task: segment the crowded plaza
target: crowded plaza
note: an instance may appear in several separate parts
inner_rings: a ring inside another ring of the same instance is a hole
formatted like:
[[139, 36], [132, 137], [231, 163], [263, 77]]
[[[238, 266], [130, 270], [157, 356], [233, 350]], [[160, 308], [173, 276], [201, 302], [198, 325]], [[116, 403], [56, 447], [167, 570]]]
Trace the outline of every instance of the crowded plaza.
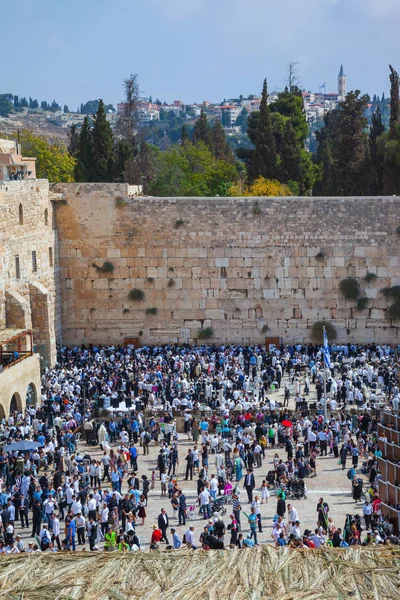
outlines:
[[83, 552], [144, 552], [194, 550], [247, 550], [261, 545], [309, 549], [399, 545], [398, 529], [381, 509], [379, 459], [383, 457], [379, 431], [383, 411], [398, 415], [400, 366], [397, 348], [388, 346], [330, 345], [328, 365], [324, 364], [324, 347], [299, 345], [241, 347], [237, 346], [88, 347], [60, 348], [56, 366], [43, 372], [41, 396], [36, 405], [28, 404], [24, 412], [15, 411], [2, 419], [0, 430], [0, 497], [1, 501], [0, 554]]

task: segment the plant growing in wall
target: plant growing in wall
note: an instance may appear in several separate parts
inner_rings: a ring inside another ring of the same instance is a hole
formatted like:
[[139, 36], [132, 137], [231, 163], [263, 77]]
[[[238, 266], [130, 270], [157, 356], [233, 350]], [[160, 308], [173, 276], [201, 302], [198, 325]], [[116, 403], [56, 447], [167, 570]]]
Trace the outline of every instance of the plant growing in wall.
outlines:
[[123, 310], [123, 314], [131, 313], [130, 312], [130, 310], [128, 308], [124, 308]]
[[177, 229], [178, 229], [184, 225], [184, 221], [181, 219], [179, 219], [175, 221], [174, 228]]
[[319, 344], [323, 344], [323, 327], [325, 326], [326, 331], [329, 342], [335, 340], [337, 336], [336, 330], [333, 324], [328, 321], [323, 320], [315, 322], [312, 326], [311, 331], [311, 340]]
[[254, 205], [253, 210], [253, 215], [256, 216], [260, 215], [262, 211], [261, 212], [261, 207], [260, 207], [258, 202], [257, 201]]
[[150, 307], [145, 310], [146, 315], [156, 315], [158, 311], [159, 310], [155, 307]]
[[377, 275], [375, 273], [371, 272], [367, 272], [364, 278], [364, 280], [368, 283], [370, 283], [374, 281], [377, 277]]
[[170, 272], [174, 272], [174, 266], [173, 268], [172, 266], [168, 268], [169, 273]]
[[396, 300], [400, 300], [400, 285], [395, 285], [395, 286], [383, 288], [381, 291], [383, 295], [387, 298], [392, 298]]
[[197, 334], [198, 339], [209, 339], [213, 337], [214, 336], [214, 332], [212, 328], [210, 327], [206, 327], [208, 328], [203, 328], [198, 330], [198, 336]]
[[145, 298], [145, 294], [142, 289], [134, 288], [128, 293], [128, 298], [130, 301], [139, 302], [144, 300]]
[[392, 319], [393, 320], [400, 320], [400, 300], [396, 300], [388, 309], [388, 318]]
[[400, 227], [399, 225], [396, 229], [396, 234], [400, 236]]
[[359, 312], [363, 311], [367, 306], [369, 302], [369, 298], [367, 297], [359, 297], [357, 301], [356, 310]]
[[346, 300], [356, 300], [360, 295], [360, 286], [358, 280], [354, 278], [348, 278], [344, 279], [340, 281], [339, 286], [340, 291]]
[[168, 281], [167, 286], [169, 288], [173, 288], [175, 286], [175, 282], [174, 279], [170, 278]]
[[102, 266], [99, 266], [94, 263], [92, 263], [92, 267], [99, 273], [112, 273], [114, 270], [114, 264], [108, 261], [105, 261]]
[[324, 253], [321, 251], [317, 253], [315, 257], [317, 261], [323, 261], [325, 257]]
[[121, 196], [117, 196], [115, 200], [115, 206], [118, 208], [122, 208], [126, 206], [127, 205], [127, 201]]
[[148, 283], [152, 283], [154, 282], [154, 278], [152, 277], [147, 277], [147, 281]]

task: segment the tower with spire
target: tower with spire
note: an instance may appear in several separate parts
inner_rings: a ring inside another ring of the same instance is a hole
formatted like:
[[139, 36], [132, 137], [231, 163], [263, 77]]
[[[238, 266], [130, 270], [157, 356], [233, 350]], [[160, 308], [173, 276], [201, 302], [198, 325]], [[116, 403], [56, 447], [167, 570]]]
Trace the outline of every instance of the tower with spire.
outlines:
[[347, 96], [346, 95], [346, 76], [344, 72], [343, 64], [341, 64], [340, 73], [339, 71], [338, 80], [338, 96], [343, 97]]

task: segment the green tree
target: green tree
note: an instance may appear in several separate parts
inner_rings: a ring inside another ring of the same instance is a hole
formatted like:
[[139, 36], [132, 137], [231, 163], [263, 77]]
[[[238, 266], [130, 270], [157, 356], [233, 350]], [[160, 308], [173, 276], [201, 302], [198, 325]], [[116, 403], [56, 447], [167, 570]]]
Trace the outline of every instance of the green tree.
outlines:
[[35, 135], [28, 130], [22, 130], [19, 137], [24, 156], [36, 157], [36, 172], [37, 178], [44, 178], [54, 183], [63, 182], [74, 182], [74, 177], [75, 159], [69, 154], [66, 147], [57, 140], [50, 141], [43, 137]]
[[[365, 131], [367, 123], [364, 113], [368, 103], [367, 96], [361, 96], [357, 89], [355, 92], [350, 92], [338, 108], [331, 112], [325, 121], [325, 127], [317, 135], [317, 139], [324, 142], [324, 147], [317, 155], [320, 171], [323, 175], [324, 186], [320, 185], [316, 186], [314, 193], [326, 195], [338, 195], [343, 196], [368, 194], [370, 189], [370, 163], [368, 137]], [[323, 130], [329, 128], [328, 132]]]
[[260, 110], [258, 126], [256, 133], [255, 144], [255, 148], [252, 159], [252, 167], [250, 175], [253, 179], [261, 176], [267, 179], [273, 179], [276, 173], [276, 164], [277, 160], [276, 151], [276, 144], [273, 132], [270, 111], [268, 105], [267, 79], [264, 79], [262, 94], [260, 105]]
[[390, 81], [391, 85], [390, 92], [390, 137], [393, 139], [397, 138], [397, 129], [400, 124], [400, 109], [399, 86], [399, 76], [397, 72], [393, 68], [390, 64], [389, 66], [390, 72]]
[[188, 143], [189, 143], [189, 139], [186, 125], [185, 124], [182, 126], [181, 135], [181, 145], [183, 146]]
[[237, 180], [239, 175], [237, 167], [222, 160], [217, 160], [212, 154], [210, 150], [202, 141], [196, 144], [187, 144], [183, 146], [176, 145], [170, 147], [167, 151], [158, 153], [154, 166], [154, 174], [148, 187], [150, 195], [161, 196], [212, 196], [219, 194], [221, 190]]
[[114, 143], [112, 131], [109, 123], [107, 120], [103, 102], [104, 101], [100, 100], [97, 112], [93, 119], [92, 140], [93, 165], [92, 170], [92, 180], [95, 182], [108, 182], [113, 181], [114, 171]]
[[114, 180], [118, 182], [123, 182], [127, 181], [126, 176], [129, 168], [128, 163], [132, 162], [134, 158], [134, 154], [133, 149], [131, 145], [128, 141], [124, 139], [119, 139], [115, 145], [114, 154]]
[[308, 127], [304, 110], [304, 106], [302, 97], [288, 91], [285, 91], [280, 93], [277, 100], [269, 106], [272, 114], [277, 113], [285, 117], [289, 117], [291, 119], [296, 135], [296, 137], [299, 143], [303, 144], [308, 134]]
[[379, 195], [383, 193], [384, 165], [384, 157], [378, 147], [378, 141], [386, 129], [382, 121], [382, 116], [379, 104], [372, 116], [372, 124], [369, 135], [369, 144], [371, 163], [371, 195]]
[[302, 176], [301, 149], [296, 138], [296, 134], [291, 120], [287, 119], [285, 127], [281, 151], [280, 155], [279, 178], [281, 182], [286, 183], [293, 181], [300, 182]]
[[213, 144], [212, 133], [210, 128], [208, 122], [207, 116], [203, 108], [201, 110], [200, 116], [197, 120], [194, 127], [192, 140], [194, 144], [202, 141], [212, 152]]
[[221, 124], [220, 120], [216, 120], [214, 126], [212, 130], [213, 140], [213, 152], [214, 156], [218, 159], [226, 160], [230, 150], [227, 146], [225, 132]]
[[68, 151], [71, 155], [75, 157], [78, 151], [79, 145], [79, 140], [80, 136], [77, 130], [77, 128], [76, 124], [73, 124], [70, 129], [69, 134], [69, 140]]
[[79, 182], [88, 182], [93, 181], [93, 155], [92, 136], [92, 132], [87, 115], [84, 119], [82, 127], [79, 136], [78, 146], [76, 152], [75, 180]]
[[[13, 109], [13, 105], [9, 99], [7, 94], [0, 94], [0, 116], [5, 117], [6, 117], [11, 113]], [[14, 105], [15, 107], [15, 102]]]
[[385, 195], [400, 194], [400, 111], [399, 88], [399, 75], [390, 65], [390, 82], [391, 86], [390, 93], [390, 124], [389, 131], [382, 134], [378, 140], [378, 155], [383, 161], [383, 192]]

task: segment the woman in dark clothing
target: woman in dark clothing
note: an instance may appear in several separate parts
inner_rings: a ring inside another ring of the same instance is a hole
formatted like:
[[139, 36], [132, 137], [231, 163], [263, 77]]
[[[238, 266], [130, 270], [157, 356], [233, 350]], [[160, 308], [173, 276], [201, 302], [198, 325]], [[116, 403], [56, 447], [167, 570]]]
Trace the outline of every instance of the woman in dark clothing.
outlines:
[[284, 492], [280, 491], [278, 495], [277, 508], [276, 512], [278, 516], [282, 517], [282, 519], [285, 515], [286, 511], [286, 504], [285, 500], [286, 496]]
[[358, 478], [356, 477], [358, 476], [354, 476], [352, 484], [353, 494], [353, 499], [354, 499], [356, 503], [361, 500], [362, 490], [363, 484], [362, 479]]
[[346, 467], [347, 453], [347, 449], [343, 444], [340, 451], [340, 457], [342, 468], [343, 471]]

